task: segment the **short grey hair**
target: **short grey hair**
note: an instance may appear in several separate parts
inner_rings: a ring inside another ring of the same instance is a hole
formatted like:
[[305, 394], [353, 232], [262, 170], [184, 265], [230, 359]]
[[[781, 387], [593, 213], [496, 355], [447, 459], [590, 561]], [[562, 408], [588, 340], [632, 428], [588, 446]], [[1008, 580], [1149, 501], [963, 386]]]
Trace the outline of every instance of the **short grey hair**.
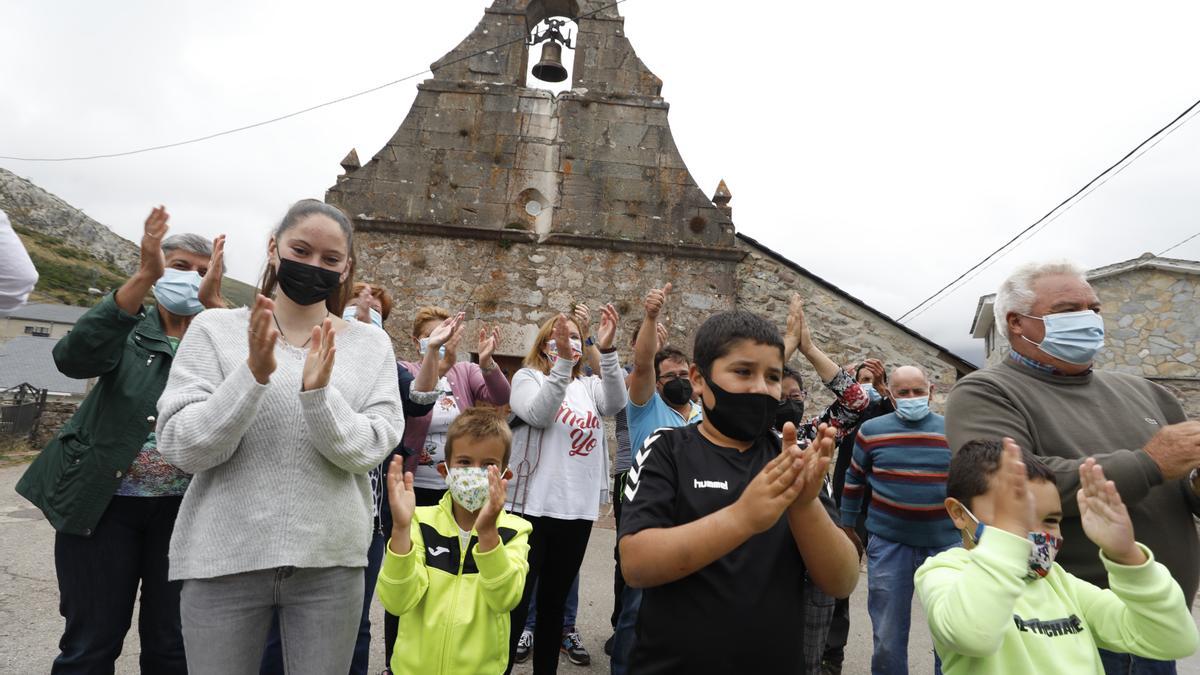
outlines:
[[1003, 334], [1007, 334], [1007, 317], [1009, 313], [1028, 314], [1032, 309], [1035, 299], [1033, 286], [1037, 280], [1043, 277], [1064, 275], [1077, 277], [1086, 283], [1086, 273], [1083, 268], [1071, 261], [1064, 259], [1054, 261], [1025, 263], [1015, 270], [1002, 283], [997, 291], [993, 306], [994, 318], [998, 328]]
[[180, 233], [169, 236], [162, 242], [161, 249], [165, 255], [174, 250], [180, 250], [205, 257], [212, 257], [212, 242], [202, 236], [191, 233]]

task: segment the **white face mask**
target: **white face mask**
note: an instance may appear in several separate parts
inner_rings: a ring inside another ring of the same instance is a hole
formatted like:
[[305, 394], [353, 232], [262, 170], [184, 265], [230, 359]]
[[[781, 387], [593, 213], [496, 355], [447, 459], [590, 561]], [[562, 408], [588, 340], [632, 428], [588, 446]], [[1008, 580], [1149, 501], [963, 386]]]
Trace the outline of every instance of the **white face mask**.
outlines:
[[[423, 356], [429, 351], [429, 337], [419, 339], [419, 354]], [[446, 348], [444, 344], [439, 347], [439, 359], [444, 359], [446, 354]]]
[[482, 508], [488, 501], [490, 490], [487, 469], [483, 467], [454, 467], [448, 469], [445, 480], [453, 500], [468, 511], [475, 512]]
[[[557, 351], [557, 341], [551, 338], [546, 344], [546, 348], [545, 353], [552, 365], [556, 363], [559, 357]], [[571, 338], [570, 344], [573, 355], [572, 362], [577, 362], [581, 358], [582, 352], [582, 343], [580, 339]]]
[[[358, 308], [354, 305], [349, 305], [344, 310], [342, 318], [349, 322], [356, 321]], [[381, 329], [383, 322], [382, 316], [379, 311], [373, 308], [369, 308], [369, 314], [370, 322]]]

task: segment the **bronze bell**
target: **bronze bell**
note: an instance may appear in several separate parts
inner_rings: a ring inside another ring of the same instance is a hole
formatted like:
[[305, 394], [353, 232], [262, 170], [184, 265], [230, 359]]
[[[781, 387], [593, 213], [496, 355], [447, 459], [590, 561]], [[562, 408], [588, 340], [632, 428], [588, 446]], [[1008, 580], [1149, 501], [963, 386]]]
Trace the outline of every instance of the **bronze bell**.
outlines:
[[562, 48], [560, 44], [552, 41], [546, 43], [542, 49], [541, 59], [532, 69], [532, 75], [539, 80], [556, 83], [564, 81], [567, 77], [568, 73], [562, 62]]

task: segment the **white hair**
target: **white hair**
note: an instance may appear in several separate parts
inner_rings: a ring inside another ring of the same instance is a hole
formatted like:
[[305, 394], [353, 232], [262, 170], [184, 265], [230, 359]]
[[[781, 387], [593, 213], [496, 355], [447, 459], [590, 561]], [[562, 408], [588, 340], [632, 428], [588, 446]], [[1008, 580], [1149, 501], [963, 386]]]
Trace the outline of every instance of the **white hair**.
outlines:
[[181, 233], [168, 236], [161, 245], [162, 251], [166, 254], [173, 250], [182, 250], [197, 255], [205, 257], [211, 257], [212, 253], [212, 242], [199, 235], [191, 233]]
[[1033, 288], [1036, 281], [1042, 277], [1063, 275], [1074, 276], [1086, 283], [1086, 273], [1083, 268], [1068, 260], [1063, 259], [1054, 261], [1025, 263], [1015, 270], [1001, 284], [996, 294], [993, 307], [995, 321], [999, 330], [1007, 334], [1007, 317], [1009, 313], [1028, 314], [1032, 309], [1035, 299]]

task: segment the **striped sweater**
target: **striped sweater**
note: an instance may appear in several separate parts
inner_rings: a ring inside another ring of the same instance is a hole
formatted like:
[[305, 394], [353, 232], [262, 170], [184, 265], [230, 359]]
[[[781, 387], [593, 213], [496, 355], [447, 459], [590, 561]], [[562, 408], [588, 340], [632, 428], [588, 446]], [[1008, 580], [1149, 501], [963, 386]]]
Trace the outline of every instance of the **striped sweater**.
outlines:
[[841, 524], [853, 527], [861, 509], [865, 484], [869, 484], [872, 490], [866, 524], [868, 531], [885, 539], [916, 547], [945, 547], [959, 542], [960, 538], [944, 507], [950, 453], [946, 439], [944, 417], [933, 413], [916, 422], [906, 422], [893, 413], [865, 421], [859, 429], [843, 491], [841, 507]]

